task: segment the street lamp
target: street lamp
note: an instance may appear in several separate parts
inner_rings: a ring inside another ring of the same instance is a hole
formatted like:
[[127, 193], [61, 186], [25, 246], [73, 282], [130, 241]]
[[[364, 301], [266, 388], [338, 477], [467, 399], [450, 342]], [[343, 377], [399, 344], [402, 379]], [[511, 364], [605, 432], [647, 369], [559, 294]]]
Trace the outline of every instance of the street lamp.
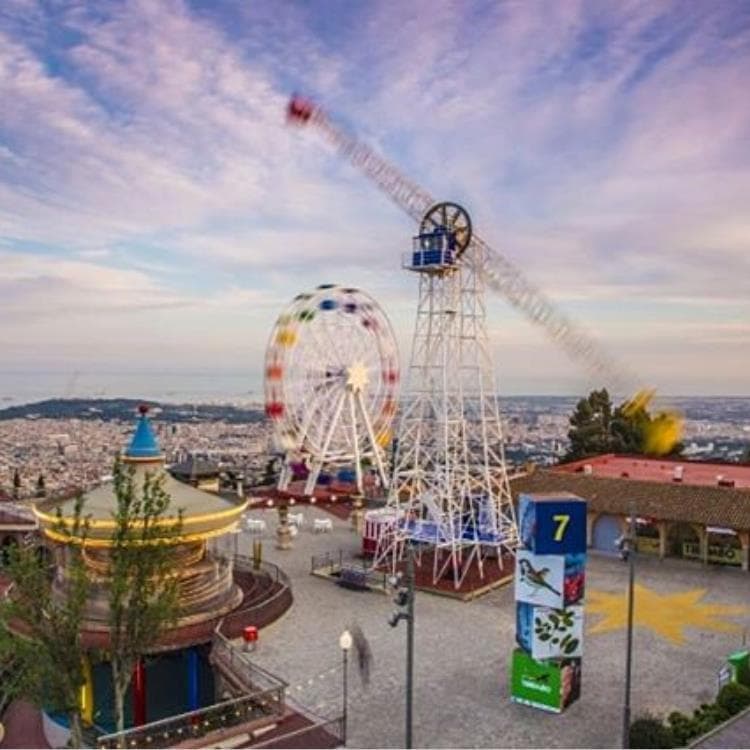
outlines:
[[348, 684], [348, 653], [352, 646], [353, 641], [352, 636], [349, 630], [344, 630], [339, 637], [339, 645], [341, 649], [343, 657], [343, 744], [345, 747], [347, 742]]
[[626, 553], [629, 566], [628, 599], [627, 630], [626, 661], [625, 692], [625, 698], [623, 710], [623, 725], [622, 748], [630, 748], [630, 725], [631, 707], [630, 703], [631, 693], [631, 679], [632, 657], [634, 598], [635, 557], [637, 549], [635, 507], [631, 503], [630, 508], [629, 528], [627, 535], [622, 538], [622, 549]]

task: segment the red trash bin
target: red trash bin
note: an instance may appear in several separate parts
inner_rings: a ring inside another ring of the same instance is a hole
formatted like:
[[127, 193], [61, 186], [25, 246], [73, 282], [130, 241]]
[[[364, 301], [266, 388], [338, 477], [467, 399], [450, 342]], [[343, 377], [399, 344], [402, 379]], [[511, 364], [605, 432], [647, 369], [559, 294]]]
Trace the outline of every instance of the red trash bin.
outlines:
[[252, 624], [243, 628], [243, 638], [245, 645], [245, 650], [247, 651], [254, 650], [257, 644], [258, 638], [258, 628]]

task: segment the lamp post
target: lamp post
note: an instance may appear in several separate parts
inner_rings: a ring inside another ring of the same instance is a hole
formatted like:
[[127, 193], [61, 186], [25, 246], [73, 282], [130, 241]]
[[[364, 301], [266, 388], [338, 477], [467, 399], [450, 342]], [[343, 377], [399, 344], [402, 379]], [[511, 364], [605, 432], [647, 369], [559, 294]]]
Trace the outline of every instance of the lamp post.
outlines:
[[636, 528], [635, 507], [631, 503], [628, 534], [623, 541], [623, 549], [627, 551], [627, 557], [629, 568], [628, 596], [627, 633], [626, 658], [625, 695], [623, 710], [623, 725], [622, 748], [630, 748], [630, 741], [629, 737], [631, 709], [630, 701], [631, 695], [632, 646], [633, 634], [634, 589], [635, 557], [637, 549], [636, 540]]
[[343, 657], [343, 745], [346, 746], [347, 740], [348, 706], [348, 653], [352, 646], [353, 639], [349, 630], [344, 630], [339, 637], [339, 645], [341, 649]]
[[[392, 627], [396, 627], [401, 619], [405, 619], [407, 623], [406, 676], [405, 748], [409, 750], [413, 747], [412, 736], [413, 714], [413, 675], [414, 653], [414, 610], [415, 586], [414, 553], [410, 543], [407, 548], [406, 585], [397, 587], [394, 602], [401, 608], [394, 611], [388, 621]], [[397, 586], [399, 579], [397, 578], [393, 583]]]

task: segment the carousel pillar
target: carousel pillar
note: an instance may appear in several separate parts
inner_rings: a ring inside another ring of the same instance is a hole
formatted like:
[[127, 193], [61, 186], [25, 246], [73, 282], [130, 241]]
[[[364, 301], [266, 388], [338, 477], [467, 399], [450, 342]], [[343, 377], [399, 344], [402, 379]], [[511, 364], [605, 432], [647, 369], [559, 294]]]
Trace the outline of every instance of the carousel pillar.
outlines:
[[132, 685], [133, 715], [133, 722], [134, 726], [141, 726], [146, 723], [146, 679], [145, 666], [142, 658], [136, 662], [133, 673]]
[[195, 711], [200, 707], [199, 702], [199, 664], [198, 651], [195, 646], [187, 650], [187, 656], [188, 664], [187, 668], [188, 674], [188, 704], [187, 711]]

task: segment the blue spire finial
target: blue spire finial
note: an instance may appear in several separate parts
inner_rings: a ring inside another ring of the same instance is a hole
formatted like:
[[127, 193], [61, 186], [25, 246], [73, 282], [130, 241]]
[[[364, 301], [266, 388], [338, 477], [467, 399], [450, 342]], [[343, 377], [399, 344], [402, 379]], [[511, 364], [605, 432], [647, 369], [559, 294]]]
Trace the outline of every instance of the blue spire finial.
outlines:
[[147, 405], [140, 405], [138, 409], [140, 415], [135, 432], [133, 436], [130, 444], [125, 454], [126, 457], [135, 458], [161, 458], [161, 453], [160, 448], [150, 422], [147, 417], [148, 409]]

